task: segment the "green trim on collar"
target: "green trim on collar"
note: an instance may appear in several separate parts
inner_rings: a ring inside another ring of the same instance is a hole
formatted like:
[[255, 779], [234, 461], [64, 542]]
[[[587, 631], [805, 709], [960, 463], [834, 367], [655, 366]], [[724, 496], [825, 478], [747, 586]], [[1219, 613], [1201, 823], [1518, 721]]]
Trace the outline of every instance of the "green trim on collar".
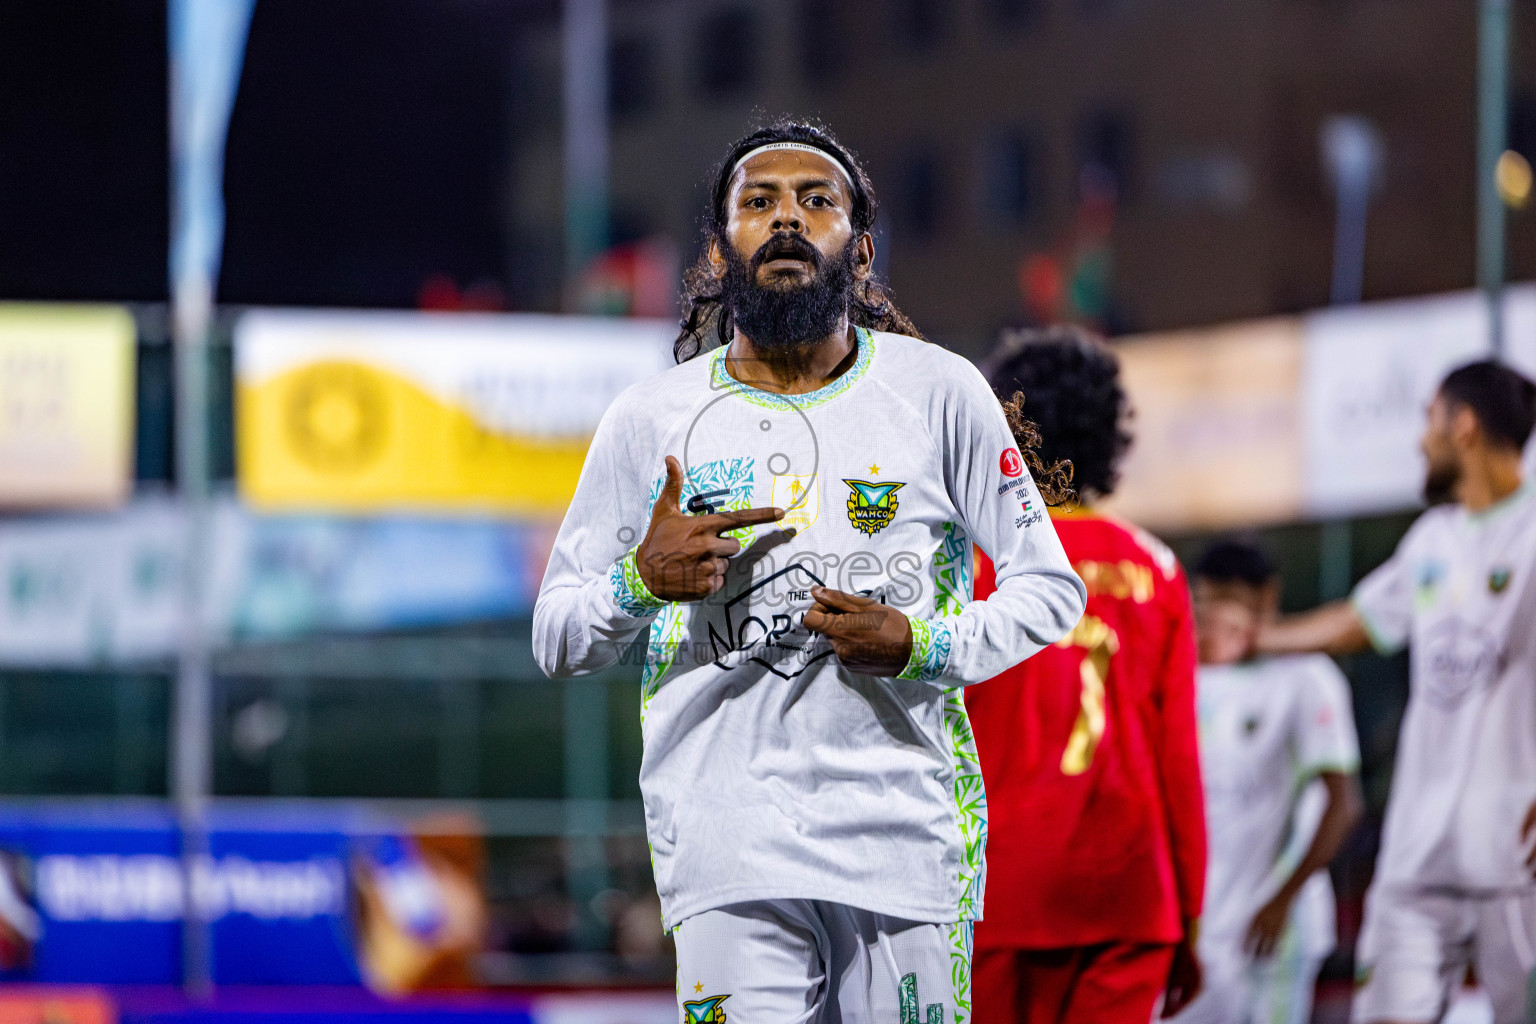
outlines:
[[717, 348], [710, 353], [710, 375], [711, 389], [719, 391], [731, 391], [751, 403], [765, 408], [782, 409], [790, 407], [805, 409], [820, 406], [845, 393], [864, 376], [872, 363], [874, 352], [873, 334], [865, 327], [855, 327], [858, 353], [852, 366], [840, 376], [815, 391], [797, 395], [781, 394], [760, 389], [735, 379], [726, 369], [725, 362], [728, 345]]

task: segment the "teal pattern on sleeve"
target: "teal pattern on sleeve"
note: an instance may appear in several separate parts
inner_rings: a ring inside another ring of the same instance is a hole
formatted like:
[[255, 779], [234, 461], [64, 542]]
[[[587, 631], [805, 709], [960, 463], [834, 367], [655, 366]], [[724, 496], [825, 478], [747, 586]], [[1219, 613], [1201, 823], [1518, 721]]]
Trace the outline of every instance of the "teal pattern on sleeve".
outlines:
[[649, 616], [668, 603], [654, 595], [645, 584], [640, 574], [636, 561], [636, 549], [632, 549], [610, 569], [609, 578], [617, 606], [627, 614], [637, 617]]
[[950, 657], [952, 638], [950, 630], [942, 619], [919, 619], [914, 617], [909, 619], [912, 632], [912, 651], [906, 666], [896, 678], [907, 680], [932, 681], [943, 675]]

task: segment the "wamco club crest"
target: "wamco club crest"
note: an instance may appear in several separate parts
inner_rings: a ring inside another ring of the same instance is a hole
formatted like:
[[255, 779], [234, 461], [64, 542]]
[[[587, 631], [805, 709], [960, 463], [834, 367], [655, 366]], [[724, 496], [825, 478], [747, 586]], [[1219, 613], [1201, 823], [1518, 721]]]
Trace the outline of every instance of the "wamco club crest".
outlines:
[[904, 482], [876, 483], [860, 480], [846, 479], [842, 481], [852, 489], [847, 501], [848, 516], [852, 525], [858, 530], [872, 536], [887, 527], [893, 520], [899, 504], [895, 493], [904, 486]]

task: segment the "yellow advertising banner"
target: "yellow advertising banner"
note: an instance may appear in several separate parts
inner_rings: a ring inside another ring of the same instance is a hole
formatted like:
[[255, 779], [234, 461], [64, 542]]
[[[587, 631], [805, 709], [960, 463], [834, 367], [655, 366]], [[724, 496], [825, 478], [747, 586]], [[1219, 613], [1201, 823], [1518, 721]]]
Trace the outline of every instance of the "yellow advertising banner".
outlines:
[[1119, 487], [1105, 508], [1142, 525], [1161, 530], [1211, 529], [1279, 522], [1297, 518], [1303, 510], [1306, 494], [1302, 389], [1304, 326], [1299, 318], [1278, 318], [1199, 330], [1179, 331], [1124, 339], [1115, 346], [1122, 363], [1122, 378], [1135, 414], [1130, 427], [1136, 439], [1125, 461]]
[[237, 442], [240, 489], [247, 502], [262, 509], [423, 510], [553, 515], [562, 514], [574, 492], [591, 436], [608, 405], [625, 388], [664, 367], [674, 329], [664, 322], [547, 316], [254, 311], [237, 324]]
[[132, 487], [136, 331], [131, 315], [122, 307], [0, 303], [0, 507], [107, 506], [125, 501]]

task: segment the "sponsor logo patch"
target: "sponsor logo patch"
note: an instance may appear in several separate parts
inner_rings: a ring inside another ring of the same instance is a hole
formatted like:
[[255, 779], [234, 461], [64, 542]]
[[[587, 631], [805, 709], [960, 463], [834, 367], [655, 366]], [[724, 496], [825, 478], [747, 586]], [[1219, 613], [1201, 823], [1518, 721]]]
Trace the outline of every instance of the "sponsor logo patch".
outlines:
[[1001, 453], [999, 463], [1002, 474], [1008, 478], [1020, 477], [1024, 471], [1024, 464], [1018, 449], [1008, 448]]

